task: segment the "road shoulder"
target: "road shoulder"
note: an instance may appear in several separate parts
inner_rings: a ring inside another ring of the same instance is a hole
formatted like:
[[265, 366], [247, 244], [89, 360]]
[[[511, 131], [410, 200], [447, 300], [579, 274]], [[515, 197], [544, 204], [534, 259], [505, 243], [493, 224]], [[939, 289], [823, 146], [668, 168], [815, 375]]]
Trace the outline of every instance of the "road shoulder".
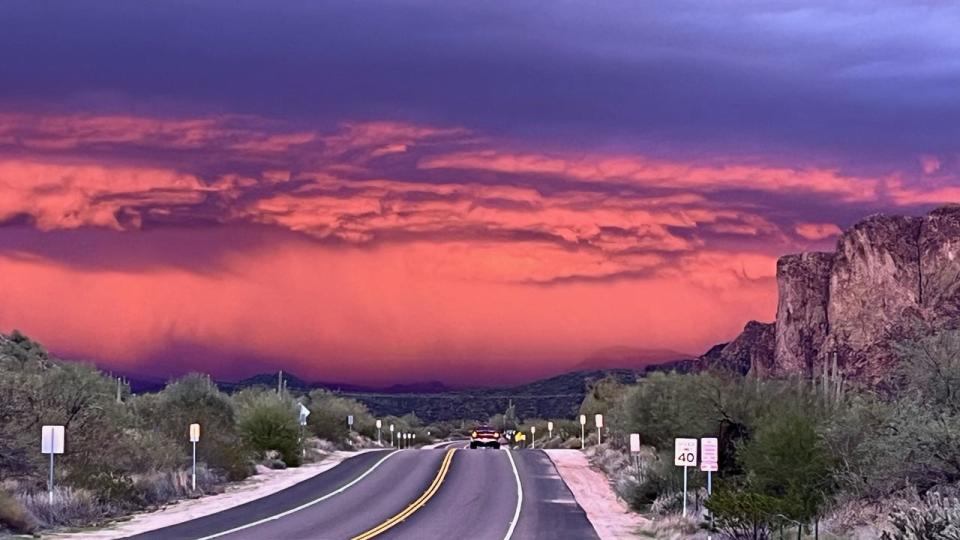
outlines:
[[116, 521], [102, 528], [86, 531], [45, 535], [45, 538], [69, 540], [105, 540], [136, 535], [208, 516], [276, 493], [312, 478], [331, 469], [347, 459], [370, 450], [363, 450], [356, 452], [337, 451], [328, 455], [321, 461], [294, 468], [266, 471], [248, 478], [240, 482], [229, 484], [223, 493], [194, 499], [186, 499], [175, 502], [158, 510], [135, 514], [125, 521]]
[[577, 503], [582, 507], [601, 539], [608, 540], [627, 538], [635, 538], [638, 530], [650, 524], [649, 520], [629, 510], [625, 504], [614, 493], [605, 475], [599, 471], [591, 468], [585, 455], [580, 450], [545, 450], [561, 477], [573, 494]]

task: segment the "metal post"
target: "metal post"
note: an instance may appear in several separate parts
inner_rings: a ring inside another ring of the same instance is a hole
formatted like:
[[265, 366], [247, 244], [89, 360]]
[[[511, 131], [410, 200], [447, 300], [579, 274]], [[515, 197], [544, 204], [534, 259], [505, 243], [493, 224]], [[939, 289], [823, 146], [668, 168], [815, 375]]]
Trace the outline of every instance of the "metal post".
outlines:
[[601, 443], [601, 427], [599, 426], [597, 427], [598, 435], [598, 447]]
[[581, 450], [585, 449], [585, 429], [584, 424], [581, 424]]
[[[707, 483], [708, 499], [712, 494], [712, 471], [707, 471], [708, 473]], [[712, 531], [714, 524], [714, 517], [712, 512], [710, 512], [710, 527]]]
[[535, 432], [532, 432], [531, 437], [531, 448], [534, 449], [535, 449]]
[[192, 441], [192, 446], [192, 490], [196, 491], [196, 441]]
[[684, 473], [683, 482], [683, 493], [682, 514], [685, 518], [687, 514], [687, 498], [688, 476], [687, 474], [688, 466], [684, 466], [683, 469]]
[[54, 474], [54, 454], [51, 450], [50, 457], [49, 475], [48, 490], [48, 496], [50, 505], [52, 506], [53, 502]]

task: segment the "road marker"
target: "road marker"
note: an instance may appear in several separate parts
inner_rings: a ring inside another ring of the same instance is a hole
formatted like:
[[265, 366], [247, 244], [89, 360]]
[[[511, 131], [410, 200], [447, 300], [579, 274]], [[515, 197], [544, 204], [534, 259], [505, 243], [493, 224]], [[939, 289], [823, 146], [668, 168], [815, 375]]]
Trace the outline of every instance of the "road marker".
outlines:
[[514, 515], [504, 539], [505, 540], [511, 540], [519, 520], [523, 498], [523, 493], [521, 480], [511, 451], [504, 449], [507, 454], [515, 477], [517, 489], [517, 503]]
[[200, 425], [197, 423], [192, 423], [189, 427], [189, 439], [192, 445], [192, 490], [196, 491], [196, 445], [200, 438]]
[[211, 535], [197, 539], [198, 540], [209, 540], [217, 538], [282, 518], [304, 509], [308, 508], [326, 500], [345, 491], [359, 482], [370, 474], [388, 459], [397, 453], [391, 451], [362, 474], [350, 482], [334, 491], [292, 509], [237, 527]]
[[423, 494], [406, 508], [400, 512], [379, 525], [363, 533], [352, 538], [352, 540], [367, 540], [375, 537], [387, 531], [402, 522], [426, 504], [436, 493], [439, 489], [446, 476], [456, 449], [449, 449], [446, 453], [436, 476]]

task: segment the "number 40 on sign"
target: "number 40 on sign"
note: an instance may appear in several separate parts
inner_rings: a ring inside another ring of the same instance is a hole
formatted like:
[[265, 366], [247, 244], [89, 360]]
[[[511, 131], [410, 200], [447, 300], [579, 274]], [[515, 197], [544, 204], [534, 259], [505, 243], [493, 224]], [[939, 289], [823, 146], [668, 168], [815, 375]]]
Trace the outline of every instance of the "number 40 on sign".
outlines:
[[677, 438], [675, 441], [675, 465], [683, 467], [694, 467], [697, 465], [698, 443], [698, 439], [688, 438]]

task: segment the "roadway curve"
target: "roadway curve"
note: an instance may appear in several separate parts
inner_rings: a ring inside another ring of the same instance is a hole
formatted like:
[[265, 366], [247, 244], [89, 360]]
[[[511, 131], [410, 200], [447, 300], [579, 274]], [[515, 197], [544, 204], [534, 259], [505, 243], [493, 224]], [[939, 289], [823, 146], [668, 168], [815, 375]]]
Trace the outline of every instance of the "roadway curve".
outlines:
[[[226, 540], [280, 539], [301, 540], [335, 540], [350, 539], [369, 531], [377, 533], [362, 538], [421, 540], [464, 537], [479, 539], [504, 540], [510, 532], [513, 539], [597, 539], [594, 529], [545, 454], [536, 450], [506, 451], [457, 449], [444, 465], [448, 449], [429, 449], [388, 452], [372, 452], [358, 455], [315, 477], [267, 497], [209, 516], [133, 537], [139, 540], [222, 538]], [[510, 530], [518, 504], [518, 476], [522, 490], [519, 520]], [[422, 506], [411, 510], [410, 505], [425, 493], [432, 493]]]

